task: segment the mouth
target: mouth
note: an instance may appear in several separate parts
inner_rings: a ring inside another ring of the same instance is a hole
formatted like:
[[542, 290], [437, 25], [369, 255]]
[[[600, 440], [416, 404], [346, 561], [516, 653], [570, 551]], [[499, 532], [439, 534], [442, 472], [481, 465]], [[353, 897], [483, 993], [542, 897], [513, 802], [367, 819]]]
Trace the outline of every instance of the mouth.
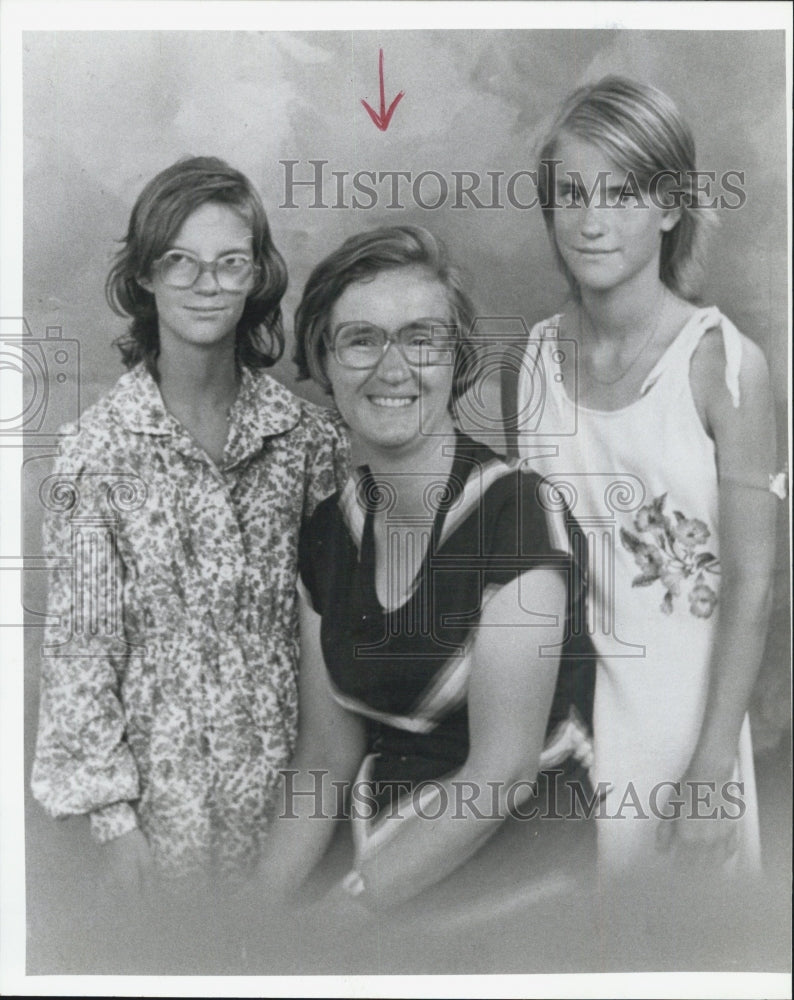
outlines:
[[574, 247], [575, 252], [582, 256], [591, 257], [596, 257], [605, 256], [614, 253], [615, 250], [590, 248], [582, 248]]
[[223, 312], [225, 311], [225, 307], [205, 307], [188, 306], [184, 307], [189, 311], [201, 315], [212, 315]]
[[370, 396], [366, 397], [373, 405], [378, 407], [395, 409], [402, 408], [406, 408], [416, 401], [417, 396], [402, 396], [398, 397], [384, 396]]

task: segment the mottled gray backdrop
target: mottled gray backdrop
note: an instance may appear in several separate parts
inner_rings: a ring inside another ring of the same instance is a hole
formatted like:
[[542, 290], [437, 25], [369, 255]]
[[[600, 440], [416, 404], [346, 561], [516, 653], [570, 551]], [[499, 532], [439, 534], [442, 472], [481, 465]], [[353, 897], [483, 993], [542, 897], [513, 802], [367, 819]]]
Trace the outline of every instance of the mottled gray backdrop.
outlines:
[[[503, 171], [506, 176], [533, 166], [533, 147], [544, 119], [572, 87], [615, 71], [658, 85], [673, 97], [695, 130], [702, 169], [745, 171], [747, 200], [741, 210], [720, 212], [721, 224], [712, 239], [705, 302], [714, 302], [768, 353], [783, 433], [787, 384], [786, 105], [783, 32], [570, 30], [518, 31], [424, 31], [395, 32], [27, 32], [24, 36], [24, 314], [36, 340], [51, 326], [79, 345], [79, 371], [70, 345], [66, 383], [52, 383], [45, 432], [106, 392], [122, 371], [112, 342], [125, 327], [103, 302], [104, 277], [135, 198], [147, 179], [182, 155], [218, 154], [247, 173], [261, 189], [276, 240], [289, 268], [290, 286], [284, 306], [290, 343], [274, 374], [297, 392], [322, 401], [316, 388], [295, 382], [290, 349], [292, 314], [309, 269], [332, 247], [357, 229], [381, 223], [418, 222], [441, 236], [466, 269], [482, 315], [523, 316], [530, 323], [557, 310], [566, 290], [552, 262], [539, 209], [452, 209], [423, 210], [404, 193], [404, 210], [388, 210], [385, 197], [371, 210], [312, 208], [309, 188], [297, 188], [295, 209], [285, 208], [283, 159], [300, 160], [295, 175], [310, 177], [309, 160], [327, 160], [325, 203], [336, 201], [334, 171], [435, 170], [451, 180], [452, 171]], [[70, 923], [75, 890], [94, 856], [84, 820], [55, 824], [27, 802], [29, 971], [86, 971], [103, 949]], [[782, 537], [775, 619], [753, 715], [767, 861], [787, 871], [789, 706], [786, 536]], [[35, 724], [45, 574], [33, 568], [27, 580], [27, 776]], [[40, 552], [39, 484], [49, 467], [53, 439], [44, 434], [25, 450], [25, 547], [31, 557]], [[387, 103], [401, 90], [406, 91], [387, 132], [377, 131], [359, 101], [378, 107], [378, 47], [384, 48]], [[677, 968], [675, 955], [660, 956], [656, 967]], [[55, 369], [51, 345], [45, 350], [51, 380]], [[626, 968], [617, 951], [611, 969]]]

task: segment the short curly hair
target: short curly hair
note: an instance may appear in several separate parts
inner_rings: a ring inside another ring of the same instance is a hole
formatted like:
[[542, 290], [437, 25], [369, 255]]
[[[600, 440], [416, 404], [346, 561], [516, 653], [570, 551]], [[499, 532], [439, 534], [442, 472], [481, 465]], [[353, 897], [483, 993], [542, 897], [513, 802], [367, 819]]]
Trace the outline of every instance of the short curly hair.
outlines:
[[459, 332], [453, 373], [452, 402], [457, 401], [473, 383], [476, 373], [477, 351], [469, 336], [476, 315], [473, 303], [464, 288], [462, 274], [450, 261], [445, 246], [428, 231], [420, 226], [405, 225], [379, 228], [353, 235], [316, 266], [309, 277], [295, 315], [295, 360], [299, 379], [311, 379], [330, 393], [331, 387], [325, 369], [328, 344], [330, 314], [336, 302], [349, 285], [374, 277], [381, 272], [408, 267], [420, 267], [444, 286], [447, 292], [453, 323]]
[[154, 295], [143, 287], [138, 278], [149, 278], [153, 262], [169, 249], [177, 233], [191, 213], [206, 203], [226, 205], [238, 212], [252, 226], [254, 263], [259, 267], [255, 284], [247, 299], [236, 332], [236, 360], [238, 365], [256, 369], [272, 366], [283, 354], [284, 342], [281, 302], [287, 287], [286, 266], [272, 239], [266, 214], [260, 197], [247, 177], [217, 157], [194, 157], [180, 160], [158, 174], [144, 187], [133, 208], [122, 248], [116, 255], [105, 284], [106, 299], [115, 313], [133, 318], [127, 332], [116, 341], [126, 367], [130, 368], [143, 360], [154, 375], [160, 348], [157, 310]]

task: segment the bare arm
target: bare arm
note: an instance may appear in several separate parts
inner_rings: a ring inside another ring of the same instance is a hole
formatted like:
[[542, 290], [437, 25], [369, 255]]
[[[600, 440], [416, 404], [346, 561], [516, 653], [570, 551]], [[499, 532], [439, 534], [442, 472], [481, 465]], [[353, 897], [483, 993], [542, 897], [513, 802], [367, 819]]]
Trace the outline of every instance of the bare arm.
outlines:
[[[707, 430], [715, 440], [719, 480], [719, 529], [721, 576], [717, 629], [711, 657], [709, 687], [702, 729], [691, 761], [683, 780], [714, 781], [718, 788], [731, 778], [741, 729], [761, 663], [771, 604], [771, 586], [775, 553], [775, 498], [768, 490], [769, 474], [775, 472], [776, 450], [772, 396], [766, 364], [760, 350], [745, 337], [740, 378], [740, 407], [734, 407], [724, 382], [725, 358], [721, 337], [716, 333], [705, 336], [693, 359], [691, 378], [694, 397]], [[731, 832], [714, 823], [676, 824], [680, 836], [724, 839]]]
[[[566, 589], [562, 576], [552, 569], [535, 569], [502, 587], [485, 606], [475, 640], [469, 696], [470, 753], [464, 766], [437, 786], [436, 798], [421, 808], [423, 815], [438, 817], [426, 820], [416, 815], [389, 815], [379, 827], [377, 850], [358, 859], [357, 867], [367, 889], [360, 898], [370, 906], [388, 906], [403, 901], [444, 877], [466, 860], [501, 824], [512, 795], [510, 786], [535, 779], [558, 670], [558, 657], [541, 655], [541, 646], [560, 643], [564, 628]], [[550, 616], [554, 624], [528, 625], [526, 609]], [[492, 788], [486, 783], [499, 783], [497, 809], [493, 809]], [[462, 804], [462, 796], [473, 800], [479, 811]]]
[[309, 605], [305, 597], [300, 598], [301, 647], [299, 697], [299, 735], [295, 756], [282, 781], [282, 794], [277, 805], [278, 813], [268, 840], [267, 853], [259, 874], [258, 882], [265, 898], [277, 904], [295, 891], [321, 858], [335, 830], [335, 817], [339, 808], [338, 796], [332, 782], [351, 782], [362, 760], [365, 748], [364, 730], [361, 721], [338, 705], [329, 692], [325, 665], [320, 643], [320, 617]]

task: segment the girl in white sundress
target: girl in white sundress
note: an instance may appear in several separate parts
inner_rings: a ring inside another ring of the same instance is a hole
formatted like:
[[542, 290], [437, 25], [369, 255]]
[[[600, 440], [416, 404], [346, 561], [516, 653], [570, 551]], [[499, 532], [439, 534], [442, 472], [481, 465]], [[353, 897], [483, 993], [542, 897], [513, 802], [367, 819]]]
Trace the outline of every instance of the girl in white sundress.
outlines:
[[573, 93], [561, 109], [541, 150], [539, 178], [541, 201], [552, 247], [573, 292], [567, 310], [534, 326], [518, 380], [518, 400], [505, 384], [505, 417], [523, 457], [560, 487], [590, 549], [590, 604], [587, 624], [599, 652], [594, 711], [595, 761], [590, 777], [601, 798], [595, 808], [601, 866], [614, 872], [686, 861], [755, 868], [760, 860], [756, 796], [747, 708], [762, 656], [769, 609], [774, 550], [774, 499], [769, 490], [776, 454], [771, 389], [763, 353], [714, 307], [696, 308], [697, 265], [705, 218], [689, 179], [695, 167], [694, 142], [671, 99], [652, 87], [610, 76]]

